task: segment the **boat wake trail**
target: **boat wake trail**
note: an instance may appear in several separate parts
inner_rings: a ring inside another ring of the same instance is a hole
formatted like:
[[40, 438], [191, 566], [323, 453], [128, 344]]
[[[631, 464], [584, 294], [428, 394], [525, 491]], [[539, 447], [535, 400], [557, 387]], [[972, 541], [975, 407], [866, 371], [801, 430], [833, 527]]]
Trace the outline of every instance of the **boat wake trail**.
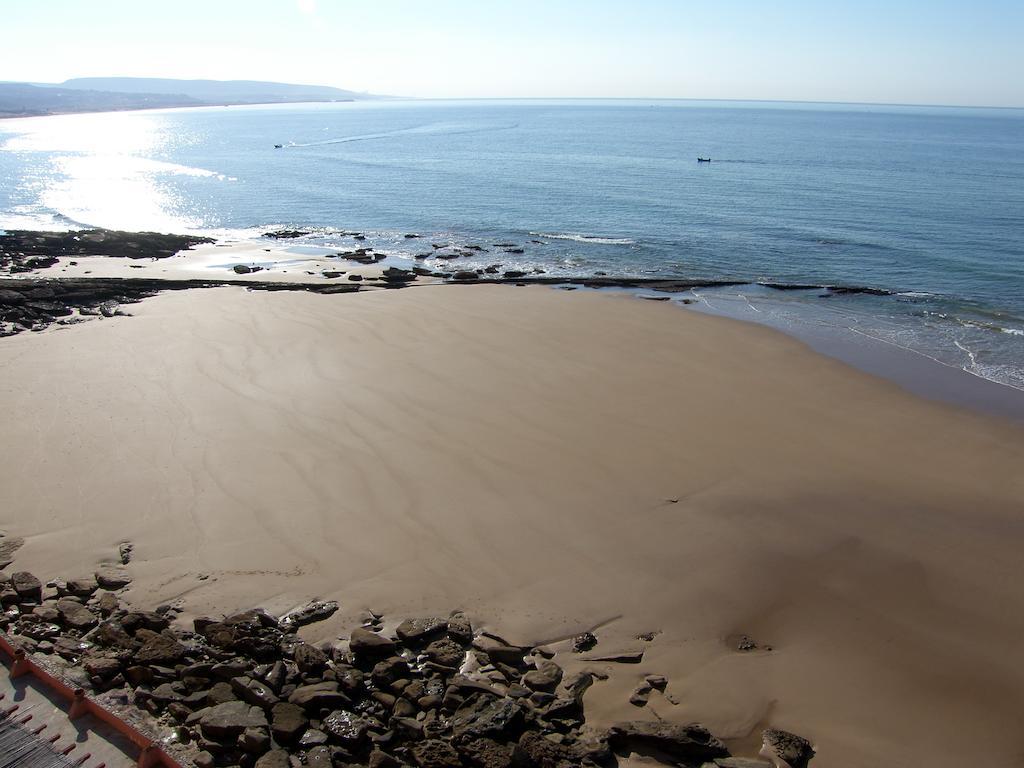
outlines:
[[305, 148], [365, 141], [371, 141], [395, 138], [406, 136], [429, 135], [452, 135], [482, 133], [513, 129], [518, 127], [518, 123], [490, 125], [462, 125], [450, 123], [432, 123], [414, 127], [377, 133], [353, 135], [313, 142], [291, 142], [282, 148]]

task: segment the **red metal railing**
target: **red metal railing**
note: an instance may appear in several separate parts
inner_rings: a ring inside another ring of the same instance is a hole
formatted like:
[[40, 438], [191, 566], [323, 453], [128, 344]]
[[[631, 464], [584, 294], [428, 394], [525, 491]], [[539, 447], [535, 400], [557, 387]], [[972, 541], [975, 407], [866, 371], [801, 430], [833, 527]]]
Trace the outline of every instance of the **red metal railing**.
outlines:
[[0, 631], [0, 648], [11, 660], [9, 674], [12, 679], [28, 674], [69, 702], [67, 714], [70, 721], [89, 714], [113, 728], [139, 749], [137, 768], [184, 768], [151, 738], [117, 716], [87, 696], [83, 689], [71, 686], [31, 659], [23, 649], [15, 647], [4, 634]]

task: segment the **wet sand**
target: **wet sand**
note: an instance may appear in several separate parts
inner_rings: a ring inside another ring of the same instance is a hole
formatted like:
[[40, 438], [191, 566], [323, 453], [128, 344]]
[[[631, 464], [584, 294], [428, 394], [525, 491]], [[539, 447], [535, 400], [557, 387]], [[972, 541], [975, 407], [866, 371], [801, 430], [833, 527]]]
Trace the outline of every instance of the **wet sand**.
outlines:
[[[5, 459], [0, 464], [0, 527], [27, 540], [14, 565], [46, 576], [88, 574], [124, 540], [135, 544], [129, 598], [146, 607], [181, 598], [187, 616], [263, 605], [280, 613], [315, 596], [342, 603], [334, 618], [303, 630], [312, 639], [343, 637], [366, 607], [385, 613], [386, 621], [462, 608], [481, 624], [517, 642], [550, 643], [568, 670], [587, 665], [612, 673], [587, 693], [588, 722], [657, 716], [676, 721], [700, 720], [747, 752], [764, 724], [789, 729], [816, 742], [820, 766], [1014, 766], [1024, 746], [1024, 670], [1017, 659], [1024, 637], [1024, 571], [1018, 551], [1024, 522], [1024, 430], [1009, 423], [915, 398], [892, 384], [859, 372], [775, 331], [623, 297], [533, 287], [452, 285], [330, 296], [220, 288], [165, 294], [126, 309], [132, 314], [1, 340]], [[565, 638], [589, 628], [600, 637], [595, 654], [644, 649], [640, 665], [589, 663], [567, 652]], [[641, 710], [627, 703], [634, 685], [651, 673], [669, 677], [669, 689]], [[773, 650], [736, 651], [743, 634]]]

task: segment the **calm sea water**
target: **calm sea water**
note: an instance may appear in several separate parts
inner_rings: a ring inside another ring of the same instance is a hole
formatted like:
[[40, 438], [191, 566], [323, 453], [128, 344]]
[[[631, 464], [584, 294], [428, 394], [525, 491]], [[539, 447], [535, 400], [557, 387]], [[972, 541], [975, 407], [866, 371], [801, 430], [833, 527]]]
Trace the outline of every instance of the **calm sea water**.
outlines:
[[[545, 269], [549, 274], [588, 275], [593, 273], [866, 286], [894, 291], [899, 295], [820, 298], [818, 289], [783, 293], [757, 287], [696, 293], [703, 302], [740, 301], [779, 322], [821, 324], [899, 346], [1007, 385], [1024, 388], [1024, 111], [836, 105], [696, 102], [389, 102], [206, 109], [91, 115], [0, 121], [0, 228], [59, 228], [91, 226], [172, 231], [205, 230], [234, 237], [280, 226], [320, 228], [308, 243], [342, 245], [338, 230], [360, 230], [399, 263], [435, 243], [517, 243], [523, 255], [492, 248], [472, 264]], [[425, 240], [405, 240], [405, 232], [423, 233]]]

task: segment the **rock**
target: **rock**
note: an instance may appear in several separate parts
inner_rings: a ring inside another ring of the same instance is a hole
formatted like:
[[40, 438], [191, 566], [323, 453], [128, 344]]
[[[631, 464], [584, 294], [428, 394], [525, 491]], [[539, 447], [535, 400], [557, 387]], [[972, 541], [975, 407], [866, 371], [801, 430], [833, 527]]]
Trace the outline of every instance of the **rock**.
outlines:
[[363, 628], [352, 629], [349, 640], [349, 649], [358, 657], [383, 657], [390, 656], [394, 651], [394, 641], [383, 636]]
[[553, 692], [558, 685], [562, 681], [563, 673], [562, 668], [550, 660], [541, 660], [536, 669], [527, 673], [523, 678], [523, 685], [537, 691]]
[[238, 700], [238, 698], [235, 694], [230, 683], [221, 681], [214, 684], [207, 692], [207, 706], [213, 706], [226, 702]]
[[473, 630], [472, 625], [468, 617], [461, 613], [455, 613], [448, 619], [447, 633], [449, 638], [463, 645], [467, 645], [471, 643], [473, 639]]
[[396, 629], [396, 634], [401, 641], [407, 645], [415, 646], [430, 641], [447, 630], [447, 620], [432, 617], [430, 618], [406, 619]]
[[123, 650], [130, 650], [136, 648], [139, 644], [135, 642], [132, 638], [124, 629], [120, 622], [115, 620], [109, 620], [99, 625], [99, 626], [90, 637], [97, 643], [102, 646], [110, 648], [115, 648]]
[[366, 720], [350, 712], [340, 710], [332, 713], [322, 721], [321, 729], [327, 734], [329, 738], [347, 747], [355, 747], [364, 741], [367, 735], [369, 725]]
[[633, 721], [614, 724], [608, 731], [607, 737], [610, 745], [615, 750], [626, 749], [634, 751], [642, 751], [646, 749], [654, 749], [684, 763], [699, 763], [730, 755], [722, 742], [715, 737], [703, 726], [696, 723], [680, 725], [659, 721]]
[[411, 750], [415, 763], [422, 768], [462, 768], [462, 763], [458, 753], [450, 743], [437, 739], [429, 739], [413, 746]]
[[379, 749], [374, 749], [371, 753], [367, 761], [367, 768], [401, 768], [404, 764], [394, 757]]
[[338, 683], [334, 681], [325, 681], [318, 683], [299, 687], [289, 696], [288, 701], [309, 711], [316, 712], [322, 709], [333, 709], [351, 704], [348, 697], [340, 692]]
[[209, 751], [199, 751], [193, 758], [193, 763], [196, 768], [212, 768], [216, 765], [214, 757]]
[[513, 751], [514, 745], [501, 743], [489, 738], [481, 738], [467, 741], [457, 746], [459, 752], [467, 764], [481, 768], [510, 768], [513, 764]]
[[486, 653], [490, 661], [495, 664], [505, 664], [511, 667], [522, 667], [524, 663], [524, 656], [529, 649], [524, 647], [507, 645], [496, 642], [482, 642], [478, 639], [473, 646]]
[[166, 617], [154, 612], [144, 611], [131, 611], [123, 616], [120, 621], [123, 628], [131, 634], [135, 634], [139, 629], [145, 629], [154, 632], [161, 632], [169, 627], [170, 623]]
[[647, 705], [651, 693], [653, 689], [649, 684], [645, 683], [637, 687], [630, 696], [629, 702], [635, 706], [639, 707], [643, 707]]
[[710, 763], [706, 763], [701, 768], [773, 768], [773, 764], [764, 760], [744, 758], [719, 758]]
[[110, 615], [119, 609], [119, 602], [116, 596], [110, 592], [104, 592], [98, 599], [96, 605], [102, 615], [106, 616]]
[[240, 701], [233, 701], [213, 706], [201, 711], [199, 719], [199, 725], [204, 735], [212, 739], [236, 738], [248, 728], [259, 728], [267, 726], [267, 720], [262, 710]]
[[57, 601], [56, 607], [62, 621], [67, 627], [83, 632], [91, 628], [97, 624], [97, 617], [83, 605], [75, 600], [67, 598], [62, 598]]
[[122, 542], [118, 548], [120, 561], [122, 565], [128, 565], [131, 559], [134, 545], [129, 542]]
[[251, 705], [258, 706], [264, 709], [269, 709], [279, 702], [278, 697], [272, 691], [269, 686], [262, 682], [246, 676], [242, 676], [231, 679], [230, 684], [233, 693], [241, 700]]
[[92, 677], [98, 678], [102, 680], [110, 680], [120, 672], [121, 666], [120, 662], [116, 658], [100, 657], [87, 657], [83, 662], [83, 666], [86, 672]]
[[668, 681], [666, 677], [659, 675], [647, 675], [645, 678], [645, 682], [654, 689], [663, 692], [667, 687]]
[[460, 712], [452, 720], [453, 735], [457, 742], [481, 738], [491, 738], [502, 740], [517, 737], [522, 729], [525, 719], [523, 707], [518, 701], [511, 699], [491, 699], [482, 696], [476, 705]]
[[293, 655], [296, 664], [301, 672], [308, 674], [322, 671], [326, 667], [328, 659], [324, 652], [314, 646], [304, 643], [300, 643], [295, 649]]
[[457, 281], [470, 281], [478, 279], [478, 275], [475, 271], [465, 270], [454, 272], [452, 278]]
[[769, 728], [762, 733], [762, 748], [759, 754], [770, 759], [775, 764], [776, 768], [805, 768], [816, 753], [810, 742], [804, 738], [787, 731]]
[[42, 601], [42, 584], [39, 579], [29, 572], [23, 571], [12, 573], [10, 578], [10, 582], [19, 599], [23, 602], [34, 602], [38, 603]]
[[289, 744], [296, 740], [306, 729], [309, 722], [302, 707], [289, 702], [280, 702], [272, 707], [271, 714], [271, 732], [275, 740], [283, 744]]
[[99, 588], [94, 578], [84, 578], [82, 579], [71, 579], [66, 583], [65, 588], [67, 594], [84, 599], [91, 597], [94, 592]]
[[322, 745], [314, 747], [307, 752], [306, 757], [306, 765], [310, 768], [333, 768], [334, 764], [332, 751], [330, 747]]
[[152, 665], [172, 665], [178, 662], [184, 657], [186, 650], [184, 646], [175, 639], [162, 634], [153, 637], [143, 643], [142, 647], [135, 652], [134, 657], [136, 663]]
[[376, 664], [371, 672], [371, 678], [376, 686], [383, 687], [387, 687], [396, 681], [406, 676], [409, 672], [409, 668], [407, 663], [402, 657], [394, 656]]
[[503, 277], [506, 279], [518, 279], [523, 277], [527, 274], [525, 271], [515, 270], [509, 270], [503, 273]]
[[246, 729], [238, 739], [239, 746], [246, 752], [252, 754], [263, 754], [271, 747], [271, 740], [270, 735], [265, 728], [259, 728], [251, 727]]
[[328, 743], [328, 735], [321, 730], [313, 728], [308, 728], [300, 738], [298, 743], [299, 749], [307, 749]]
[[589, 651], [595, 647], [598, 641], [596, 636], [590, 632], [585, 632], [573, 638], [572, 643], [572, 648], [573, 652], [578, 653]]
[[105, 589], [112, 590], [120, 589], [130, 584], [132, 580], [123, 568], [115, 566], [103, 566], [94, 574], [99, 586]]
[[255, 763], [254, 768], [291, 768], [288, 752], [278, 749], [266, 753], [259, 758]]
[[289, 239], [301, 237], [310, 234], [309, 231], [286, 229], [271, 231], [262, 234], [262, 236], [266, 238], [281, 239]]
[[512, 764], [518, 768], [532, 768], [539, 765], [545, 768], [576, 768], [581, 765], [584, 757], [581, 750], [575, 746], [556, 742], [535, 731], [526, 731], [515, 746], [512, 756]]
[[290, 612], [283, 617], [280, 622], [282, 629], [293, 630], [299, 627], [326, 619], [335, 613], [338, 609], [338, 603], [334, 601], [312, 601], [305, 606]]
[[434, 663], [442, 666], [456, 669], [462, 664], [466, 652], [456, 643], [451, 638], [445, 637], [429, 644], [423, 653]]

